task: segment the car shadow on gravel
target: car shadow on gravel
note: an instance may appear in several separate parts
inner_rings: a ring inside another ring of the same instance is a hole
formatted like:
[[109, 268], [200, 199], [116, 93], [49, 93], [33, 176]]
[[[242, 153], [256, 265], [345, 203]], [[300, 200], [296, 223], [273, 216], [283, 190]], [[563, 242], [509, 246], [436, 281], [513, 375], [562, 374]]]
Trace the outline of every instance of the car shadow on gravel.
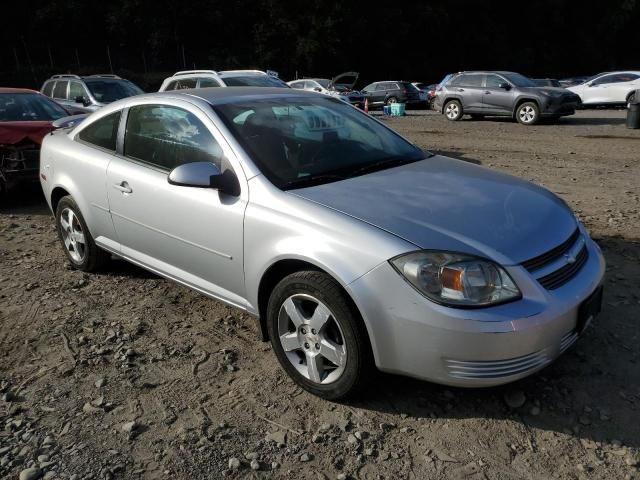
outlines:
[[580, 125], [593, 126], [608, 125], [613, 126], [626, 124], [626, 118], [612, 117], [605, 118], [603, 117], [582, 117], [584, 116], [576, 117], [570, 116], [568, 117], [564, 117], [560, 120], [562, 124], [571, 125]]
[[404, 416], [421, 419], [480, 419], [485, 418], [519, 422], [527, 431], [532, 428], [565, 435], [582, 440], [585, 447], [589, 449], [592, 441], [610, 443], [616, 440], [627, 446], [640, 447], [640, 423], [629, 420], [637, 417], [640, 406], [640, 347], [637, 339], [640, 332], [637, 320], [640, 314], [640, 240], [628, 240], [612, 237], [598, 240], [607, 261], [603, 311], [580, 339], [553, 363], [534, 375], [504, 386], [476, 389], [448, 387], [404, 377], [380, 373], [359, 400], [352, 402], [351, 406], [391, 415], [401, 423]]
[[471, 158], [467, 157], [465, 153], [461, 151], [434, 150], [432, 148], [429, 152], [439, 155], [460, 160], [477, 165], [482, 165], [482, 161], [478, 160], [479, 159]]

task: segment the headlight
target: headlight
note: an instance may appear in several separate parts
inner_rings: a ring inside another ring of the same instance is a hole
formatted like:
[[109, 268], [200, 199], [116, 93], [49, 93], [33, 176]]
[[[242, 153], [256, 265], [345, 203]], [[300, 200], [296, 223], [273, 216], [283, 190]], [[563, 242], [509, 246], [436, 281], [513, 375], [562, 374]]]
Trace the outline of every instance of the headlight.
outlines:
[[503, 268], [491, 261], [464, 254], [439, 251], [420, 251], [403, 255], [390, 260], [394, 268], [412, 285], [425, 296], [434, 302], [456, 307], [480, 307], [503, 303], [521, 298], [521, 293], [509, 275]]

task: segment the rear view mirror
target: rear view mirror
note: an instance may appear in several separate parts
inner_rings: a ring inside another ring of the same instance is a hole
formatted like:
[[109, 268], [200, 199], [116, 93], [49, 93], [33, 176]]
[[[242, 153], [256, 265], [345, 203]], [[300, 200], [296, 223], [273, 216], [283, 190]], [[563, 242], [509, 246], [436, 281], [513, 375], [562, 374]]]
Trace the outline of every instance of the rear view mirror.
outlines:
[[313, 90], [317, 92], [321, 92], [323, 90], [319, 87], [315, 87]]
[[223, 174], [216, 165], [210, 162], [193, 162], [183, 164], [173, 169], [168, 176], [168, 181], [171, 185], [201, 188], [211, 188], [230, 195], [237, 196], [241, 193], [238, 181], [234, 173], [230, 170], [226, 170]]
[[75, 103], [79, 103], [83, 105], [84, 106], [88, 106], [90, 103], [88, 99], [81, 95], [75, 98]]
[[507, 90], [510, 90], [511, 88], [510, 84], [506, 83], [507, 82], [503, 82], [498, 85], [499, 88]]

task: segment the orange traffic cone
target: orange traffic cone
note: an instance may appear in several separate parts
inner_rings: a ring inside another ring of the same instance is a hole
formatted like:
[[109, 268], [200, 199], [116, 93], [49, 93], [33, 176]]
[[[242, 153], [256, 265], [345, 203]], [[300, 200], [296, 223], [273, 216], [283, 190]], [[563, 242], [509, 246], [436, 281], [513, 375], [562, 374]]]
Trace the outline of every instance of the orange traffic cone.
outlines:
[[365, 98], [364, 108], [364, 112], [367, 113], [369, 112], [368, 99], [369, 98]]

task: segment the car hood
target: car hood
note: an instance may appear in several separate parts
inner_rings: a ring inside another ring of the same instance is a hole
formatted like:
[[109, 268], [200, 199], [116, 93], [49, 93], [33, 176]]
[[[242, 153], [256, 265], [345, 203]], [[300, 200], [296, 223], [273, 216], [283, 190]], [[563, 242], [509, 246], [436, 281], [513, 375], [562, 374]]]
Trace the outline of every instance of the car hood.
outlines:
[[341, 181], [287, 192], [341, 212], [380, 228], [406, 240], [420, 248], [456, 251], [488, 257], [504, 265], [517, 264], [542, 254], [561, 244], [575, 231], [577, 224], [573, 214], [562, 200], [550, 192], [531, 183], [466, 162], [441, 156], [433, 156], [422, 161]]
[[329, 89], [338, 84], [346, 86], [349, 90], [353, 89], [353, 88], [357, 81], [359, 76], [359, 72], [343, 72], [332, 79], [329, 85]]
[[554, 94], [562, 95], [567, 93], [567, 89], [562, 87], [540, 86], [536, 86], [534, 87], [520, 87], [519, 90], [523, 92], [528, 92], [538, 94], [543, 91]]
[[51, 121], [16, 121], [14, 122], [0, 122], [0, 144], [9, 145], [14, 145], [22, 142], [26, 140], [37, 144], [41, 144], [43, 137], [48, 133], [54, 129]]

